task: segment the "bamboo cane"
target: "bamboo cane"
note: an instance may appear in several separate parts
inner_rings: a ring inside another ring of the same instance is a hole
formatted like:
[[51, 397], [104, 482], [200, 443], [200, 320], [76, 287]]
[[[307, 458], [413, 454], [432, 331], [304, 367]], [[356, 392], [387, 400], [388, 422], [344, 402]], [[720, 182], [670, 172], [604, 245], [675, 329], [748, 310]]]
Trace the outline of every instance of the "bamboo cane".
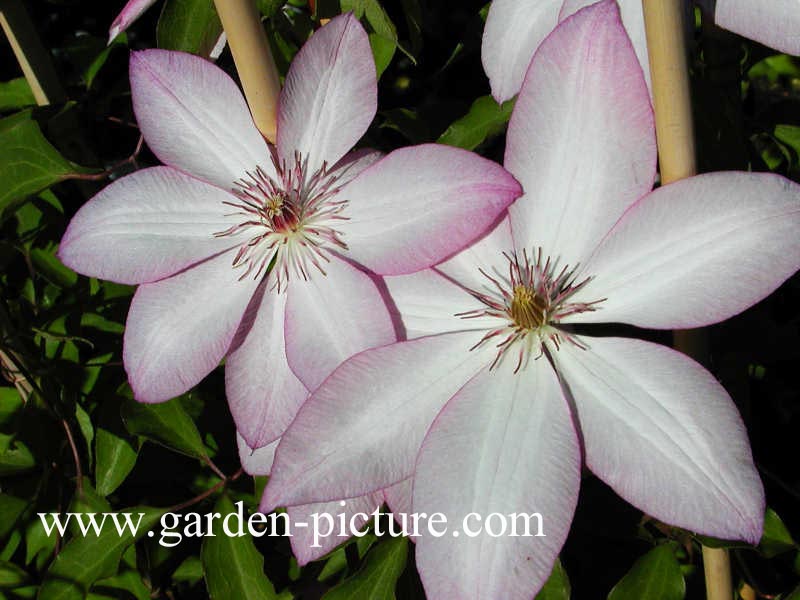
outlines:
[[30, 87], [37, 105], [42, 106], [63, 102], [66, 97], [50, 58], [49, 53], [42, 44], [21, 1], [17, 0], [0, 0], [0, 25], [11, 46], [17, 60]]
[[256, 126], [265, 138], [274, 143], [276, 138], [278, 100], [280, 89], [280, 80], [254, 0], [214, 0], [216, 8], [225, 31], [248, 104]]
[[[696, 163], [688, 70], [685, 51], [684, 0], [642, 0], [651, 74], [661, 180], [663, 185], [696, 174]], [[728, 550], [703, 546], [702, 551], [708, 600], [731, 600], [733, 596]], [[699, 329], [673, 332], [675, 348], [704, 363], [708, 353], [706, 336]]]

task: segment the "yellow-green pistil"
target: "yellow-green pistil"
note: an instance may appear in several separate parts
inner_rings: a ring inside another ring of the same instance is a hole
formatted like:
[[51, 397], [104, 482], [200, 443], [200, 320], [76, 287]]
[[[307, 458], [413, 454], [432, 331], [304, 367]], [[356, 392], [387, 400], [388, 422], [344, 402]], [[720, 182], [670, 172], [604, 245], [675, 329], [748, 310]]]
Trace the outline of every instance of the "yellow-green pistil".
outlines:
[[533, 330], [546, 324], [547, 320], [547, 303], [545, 299], [538, 296], [536, 292], [521, 284], [514, 286], [511, 302], [509, 309], [509, 315], [513, 321], [519, 328], [527, 330]]
[[481, 268], [480, 272], [493, 284], [484, 291], [471, 291], [472, 295], [485, 304], [482, 308], [458, 314], [463, 318], [474, 318], [482, 316], [495, 317], [507, 321], [505, 326], [488, 331], [474, 348], [478, 347], [494, 337], [502, 340], [496, 346], [498, 353], [492, 365], [492, 369], [513, 347], [519, 351], [515, 372], [525, 365], [532, 354], [536, 360], [544, 353], [546, 342], [551, 342], [557, 350], [563, 339], [580, 346], [580, 342], [559, 327], [560, 320], [570, 315], [593, 310], [603, 299], [587, 303], [568, 301], [572, 296], [590, 281], [590, 276], [577, 283], [575, 277], [577, 268], [564, 267], [557, 271], [557, 262], [544, 257], [540, 248], [534, 254], [536, 260], [532, 260], [525, 250], [520, 257], [517, 253], [503, 254], [509, 263], [507, 275], [496, 271], [491, 275]]

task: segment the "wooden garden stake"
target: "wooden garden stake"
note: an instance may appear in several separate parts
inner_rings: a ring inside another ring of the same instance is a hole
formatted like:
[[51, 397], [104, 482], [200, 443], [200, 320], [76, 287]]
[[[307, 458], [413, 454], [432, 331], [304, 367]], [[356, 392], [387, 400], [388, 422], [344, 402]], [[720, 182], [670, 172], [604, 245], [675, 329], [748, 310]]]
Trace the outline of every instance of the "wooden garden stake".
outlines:
[[214, 0], [216, 8], [225, 31], [248, 104], [256, 126], [266, 139], [274, 143], [276, 138], [278, 97], [280, 90], [280, 80], [264, 30], [254, 0]]
[[64, 90], [60, 83], [49, 54], [41, 42], [25, 9], [21, 0], [0, 0], [0, 25], [11, 46], [17, 60], [30, 87], [37, 105], [42, 106], [63, 102], [66, 98]]
[[[685, 49], [685, 31], [684, 12], [686, 5], [685, 0], [642, 0], [649, 56], [661, 178], [662, 185], [696, 174], [696, 166], [689, 80]], [[703, 546], [702, 551], [708, 600], [731, 600], [733, 596], [728, 550]], [[699, 361], [704, 363], [708, 352], [706, 337], [701, 330], [674, 331], [674, 344], [676, 348]]]

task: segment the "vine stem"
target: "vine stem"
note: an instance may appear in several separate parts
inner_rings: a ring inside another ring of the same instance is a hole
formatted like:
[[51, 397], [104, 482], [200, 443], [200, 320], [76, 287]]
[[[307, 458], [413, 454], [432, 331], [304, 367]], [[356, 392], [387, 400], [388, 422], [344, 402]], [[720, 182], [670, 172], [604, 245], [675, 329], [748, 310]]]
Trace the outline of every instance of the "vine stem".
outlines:
[[69, 445], [71, 449], [76, 471], [76, 492], [79, 497], [83, 495], [83, 474], [80, 460], [80, 456], [77, 447], [70, 427], [66, 419], [61, 419], [61, 423], [64, 429]]
[[230, 483], [237, 480], [244, 472], [242, 467], [238, 471], [229, 477], [222, 475], [222, 479], [215, 485], [196, 496], [184, 502], [173, 506], [168, 509], [169, 512], [177, 512], [194, 505], [209, 497]]
[[[696, 161], [688, 68], [686, 56], [685, 25], [685, 13], [686, 3], [682, 0], [642, 0], [649, 57], [661, 179], [661, 183], [665, 184], [694, 175], [696, 171]], [[708, 600], [730, 600], [733, 596], [729, 556], [726, 549], [703, 546], [702, 550], [707, 596]], [[673, 331], [674, 347], [701, 362], [708, 362], [707, 335], [701, 330]]]
[[254, 0], [213, 0], [224, 29], [253, 119], [258, 129], [267, 140], [274, 143], [276, 139], [278, 98], [280, 90], [280, 80], [264, 30]]

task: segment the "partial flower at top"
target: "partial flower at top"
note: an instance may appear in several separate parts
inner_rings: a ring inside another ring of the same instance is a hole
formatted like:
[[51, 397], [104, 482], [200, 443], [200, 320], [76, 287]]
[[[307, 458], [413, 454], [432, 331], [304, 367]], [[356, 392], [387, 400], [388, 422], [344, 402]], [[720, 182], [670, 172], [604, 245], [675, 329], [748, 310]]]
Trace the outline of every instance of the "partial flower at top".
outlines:
[[124, 31], [135, 21], [149, 8], [157, 1], [155, 0], [129, 0], [125, 5], [122, 10], [114, 20], [109, 29], [109, 43], [111, 43], [118, 35]]
[[[467, 520], [474, 529], [491, 514], [517, 515], [503, 535], [422, 536], [417, 542], [416, 561], [429, 599], [531, 599], [547, 578], [569, 530], [578, 495], [581, 460], [622, 497], [656, 519], [708, 535], [757, 543], [763, 527], [764, 495], [741, 420], [729, 396], [712, 375], [684, 355], [663, 346], [634, 339], [597, 336], [593, 323], [624, 323], [647, 328], [692, 328], [725, 320], [765, 297], [800, 267], [800, 187], [774, 174], [715, 173], [691, 178], [653, 190], [656, 161], [654, 124], [647, 88], [615, 3], [605, 0], [566, 18], [535, 54], [509, 123], [505, 164], [523, 185], [525, 194], [509, 208], [509, 218], [479, 242], [434, 269], [385, 280], [410, 340], [363, 352], [347, 360], [310, 396], [280, 441], [261, 508], [349, 497], [384, 488], [391, 509], [444, 514], [453, 528]], [[545, 537], [524, 536], [525, 514], [540, 513]]]
[[[521, 2], [517, 0], [493, 0], [488, 14], [483, 38], [482, 57], [484, 68], [489, 78], [493, 96], [500, 103], [516, 95], [519, 91], [532, 56], [541, 43], [560, 21], [597, 0], [538, 0], [534, 2]], [[701, 0], [705, 13], [712, 16], [717, 25], [789, 54], [800, 55], [800, 3], [796, 0]], [[649, 67], [641, 0], [618, 0], [622, 18], [649, 84]], [[687, 1], [687, 11], [691, 7]]]
[[141, 284], [132, 300], [124, 337], [123, 360], [135, 397], [142, 402], [162, 402], [189, 390], [226, 358], [226, 391], [237, 428], [250, 448], [260, 448], [279, 437], [304, 399], [342, 360], [361, 350], [396, 340], [395, 329], [381, 290], [370, 272], [386, 274], [410, 273], [430, 266], [461, 250], [491, 225], [520, 192], [519, 184], [501, 167], [474, 154], [444, 146], [426, 145], [398, 150], [379, 160], [377, 152], [347, 152], [363, 135], [375, 114], [377, 90], [375, 68], [366, 32], [352, 15], [342, 15], [315, 33], [293, 61], [280, 96], [276, 147], [268, 146], [257, 130], [238, 87], [223, 71], [197, 56], [154, 49], [132, 54], [130, 67], [133, 104], [139, 126], [150, 148], [166, 166], [144, 169], [109, 185], [76, 213], [62, 240], [59, 255], [65, 264], [83, 274], [128, 284]]
[[[126, 30], [149, 8], [157, 1], [155, 0], [129, 0], [114, 20], [109, 29], [109, 34], [108, 43], [110, 44], [118, 35]], [[221, 32], [213, 47], [208, 49], [208, 55], [212, 60], [216, 60], [220, 55], [224, 49], [227, 42], [225, 32]]]

